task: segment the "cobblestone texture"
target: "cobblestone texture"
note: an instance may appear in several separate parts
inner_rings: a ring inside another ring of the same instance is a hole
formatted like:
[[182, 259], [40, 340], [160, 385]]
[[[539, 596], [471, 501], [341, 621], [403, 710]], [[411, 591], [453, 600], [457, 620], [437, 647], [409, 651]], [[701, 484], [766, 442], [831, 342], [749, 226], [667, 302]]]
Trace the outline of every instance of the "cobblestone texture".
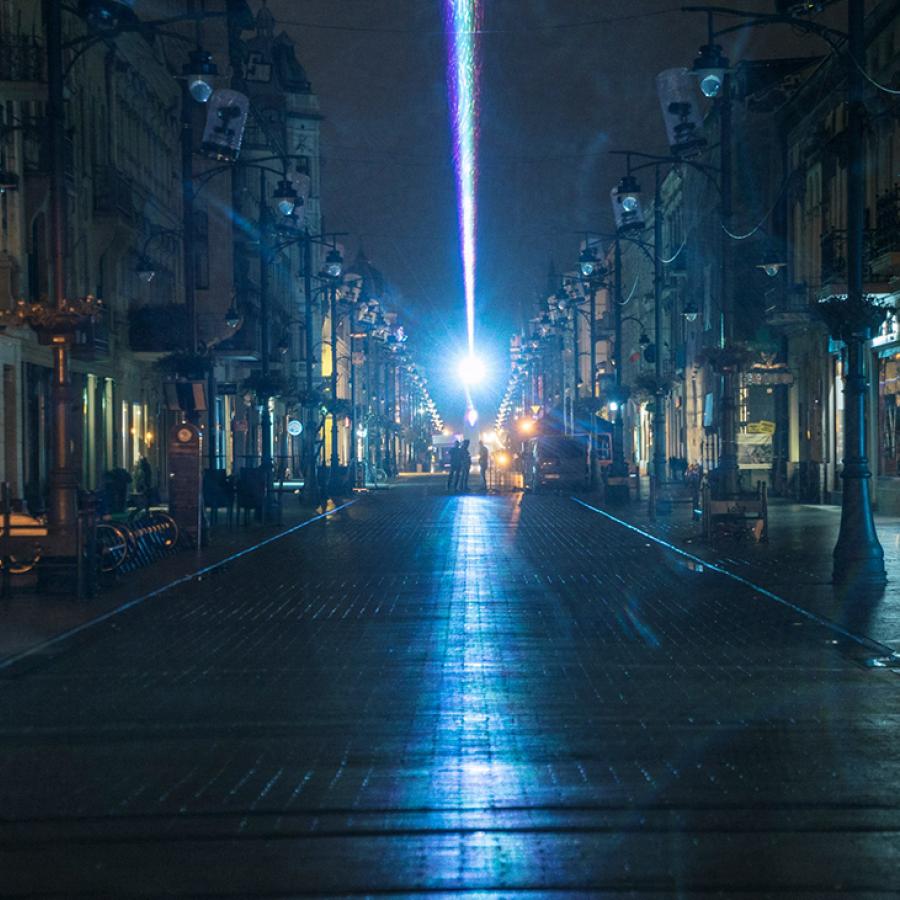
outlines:
[[[900, 518], [876, 514], [875, 520], [889, 579], [886, 587], [863, 599], [852, 583], [833, 584], [833, 550], [839, 533], [840, 508], [836, 506], [799, 504], [775, 499], [769, 502], [769, 541], [757, 544], [751, 537], [740, 540], [724, 537], [709, 545], [702, 537], [700, 524], [692, 520], [690, 510], [684, 505], [677, 506], [669, 513], [650, 520], [646, 502], [607, 508], [608, 512], [695, 555], [786, 596], [809, 610], [840, 622], [900, 651]], [[584, 502], [595, 504], [597, 499], [585, 494]]]
[[896, 674], [866, 667], [864, 648], [840, 643], [836, 633], [649, 542], [562, 497], [446, 496], [411, 487], [359, 503], [194, 583], [116, 617], [0, 678], [0, 894], [281, 896], [470, 891], [469, 896], [558, 895], [633, 896], [895, 896], [900, 884]]

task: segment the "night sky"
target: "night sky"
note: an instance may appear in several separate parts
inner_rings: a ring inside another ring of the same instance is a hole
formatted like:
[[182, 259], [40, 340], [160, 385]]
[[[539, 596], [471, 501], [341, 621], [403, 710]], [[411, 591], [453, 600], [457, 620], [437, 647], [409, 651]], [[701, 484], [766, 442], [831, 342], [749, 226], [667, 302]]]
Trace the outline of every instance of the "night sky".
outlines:
[[[705, 16], [684, 13], [670, 0], [486, 0], [482, 51], [478, 248], [478, 341], [481, 352], [493, 361], [491, 382], [478, 399], [485, 422], [492, 418], [507, 375], [506, 350], [509, 335], [521, 325], [537, 295], [544, 293], [550, 259], [561, 270], [574, 266], [579, 248], [579, 228], [610, 229], [609, 191], [622, 174], [622, 162], [607, 153], [615, 148], [665, 152], [667, 146], [653, 78], [662, 68], [690, 64], [705, 36]], [[464, 350], [465, 320], [457, 231], [455, 184], [447, 103], [442, 8], [440, 0], [268, 0], [280, 27], [293, 37], [323, 111], [323, 204], [327, 227], [353, 233], [346, 246], [351, 260], [359, 244], [394, 286], [414, 356], [427, 367], [438, 408], [451, 425], [461, 421], [465, 401], [455, 375], [455, 362]], [[731, 59], [823, 53], [822, 43], [781, 28], [752, 30], [723, 43]], [[769, 11], [773, 0], [719, 0], [718, 6]]]

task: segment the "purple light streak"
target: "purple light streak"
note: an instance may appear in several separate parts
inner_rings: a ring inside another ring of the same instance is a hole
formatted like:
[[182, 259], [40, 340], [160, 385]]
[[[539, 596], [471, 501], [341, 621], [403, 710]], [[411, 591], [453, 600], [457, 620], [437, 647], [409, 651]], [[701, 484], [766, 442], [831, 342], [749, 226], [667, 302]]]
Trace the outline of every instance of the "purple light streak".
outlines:
[[478, 77], [479, 73], [478, 36], [482, 21], [481, 0], [445, 0], [445, 27], [448, 57], [448, 83], [456, 169], [459, 227], [466, 311], [468, 351], [470, 356], [475, 355], [475, 318], [477, 149], [478, 127]]

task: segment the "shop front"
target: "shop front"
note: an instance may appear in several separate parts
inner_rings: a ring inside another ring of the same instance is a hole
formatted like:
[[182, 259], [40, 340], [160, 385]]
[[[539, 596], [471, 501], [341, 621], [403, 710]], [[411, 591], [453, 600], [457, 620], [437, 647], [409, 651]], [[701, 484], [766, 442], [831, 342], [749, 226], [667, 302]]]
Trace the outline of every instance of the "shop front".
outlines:
[[879, 349], [873, 364], [877, 367], [877, 395], [875, 399], [877, 406], [877, 429], [876, 454], [871, 454], [874, 458], [876, 479], [875, 492], [877, 505], [880, 512], [890, 514], [900, 514], [900, 343]]

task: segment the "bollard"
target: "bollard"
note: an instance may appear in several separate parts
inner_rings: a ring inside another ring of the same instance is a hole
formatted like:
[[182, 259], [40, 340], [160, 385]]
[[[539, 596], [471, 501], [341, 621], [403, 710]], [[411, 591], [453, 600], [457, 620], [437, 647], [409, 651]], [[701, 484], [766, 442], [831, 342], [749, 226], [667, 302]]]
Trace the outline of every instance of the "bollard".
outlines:
[[92, 599], [96, 596], [97, 576], [96, 531], [96, 494], [92, 492], [82, 492], [80, 496], [80, 508], [77, 523], [78, 550], [77, 561], [77, 593], [78, 599]]

